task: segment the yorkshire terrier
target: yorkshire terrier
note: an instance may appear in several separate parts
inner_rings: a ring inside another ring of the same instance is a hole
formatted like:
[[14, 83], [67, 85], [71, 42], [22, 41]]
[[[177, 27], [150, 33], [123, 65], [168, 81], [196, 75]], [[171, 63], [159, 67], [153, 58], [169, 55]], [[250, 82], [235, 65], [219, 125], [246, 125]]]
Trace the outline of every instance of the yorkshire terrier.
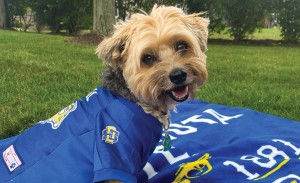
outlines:
[[207, 78], [206, 61], [206, 56], [208, 32], [208, 19], [202, 18], [197, 14], [186, 15], [181, 9], [174, 7], [154, 6], [150, 14], [133, 14], [130, 19], [124, 22], [120, 22], [115, 26], [115, 30], [112, 36], [105, 39], [101, 42], [96, 51], [100, 58], [102, 58], [106, 66], [102, 76], [103, 85], [109, 90], [129, 100], [135, 101], [143, 108], [145, 112], [150, 114], [157, 118], [162, 124], [167, 125], [169, 116], [168, 110], [173, 109], [178, 102], [182, 102], [195, 96], [195, 92], [198, 87], [202, 85]]
[[142, 107], [145, 112], [155, 117], [163, 124], [164, 128], [168, 128], [169, 124], [169, 109], [175, 109], [176, 104], [194, 98], [196, 89], [204, 83], [207, 78], [206, 61], [206, 57], [205, 53], [207, 49], [208, 28], [209, 20], [198, 16], [201, 14], [193, 14], [187, 15], [181, 9], [174, 7], [154, 6], [150, 14], [133, 14], [130, 19], [124, 22], [120, 22], [115, 26], [115, 30], [112, 35], [101, 42], [96, 51], [100, 58], [102, 58], [106, 66], [102, 76], [103, 85], [110, 91], [127, 99], [135, 102]]
[[20, 135], [0, 141], [0, 151], [3, 155], [0, 159], [0, 182], [7, 182], [11, 181], [18, 182], [99, 182], [136, 182], [138, 174], [142, 169], [161, 138], [162, 129], [167, 129], [169, 125], [169, 110], [174, 110], [178, 103], [194, 98], [197, 89], [207, 80], [206, 57], [209, 19], [202, 18], [197, 14], [185, 14], [182, 9], [174, 7], [154, 6], [150, 14], [133, 14], [128, 20], [119, 22], [115, 27], [113, 34], [102, 41], [95, 51], [103, 61], [106, 67], [101, 77], [103, 85], [81, 100], [75, 102], [51, 118], [40, 122]]

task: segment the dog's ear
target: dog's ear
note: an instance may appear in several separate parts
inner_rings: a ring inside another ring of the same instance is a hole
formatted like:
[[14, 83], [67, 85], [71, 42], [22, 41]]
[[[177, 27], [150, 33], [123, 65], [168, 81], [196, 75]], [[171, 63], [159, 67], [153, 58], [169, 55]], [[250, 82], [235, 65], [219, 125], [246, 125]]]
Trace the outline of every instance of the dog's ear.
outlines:
[[202, 51], [202, 52], [206, 52], [207, 50], [208, 29], [209, 23], [209, 19], [201, 17], [202, 13], [195, 13], [193, 14], [187, 15], [188, 24], [192, 29], [193, 33], [198, 37], [200, 43], [200, 47]]
[[126, 27], [124, 24], [120, 24], [116, 26], [115, 30], [111, 36], [103, 39], [103, 40], [98, 46], [96, 49], [96, 53], [103, 61], [106, 65], [115, 68], [119, 66], [123, 63], [122, 55], [124, 55], [125, 44], [128, 36], [127, 25]]

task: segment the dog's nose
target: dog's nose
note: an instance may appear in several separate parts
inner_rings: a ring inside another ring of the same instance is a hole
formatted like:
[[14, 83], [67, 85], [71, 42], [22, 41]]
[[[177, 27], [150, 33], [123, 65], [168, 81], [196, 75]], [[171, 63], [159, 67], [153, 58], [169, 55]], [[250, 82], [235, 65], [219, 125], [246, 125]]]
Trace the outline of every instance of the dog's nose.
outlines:
[[187, 73], [184, 71], [180, 69], [176, 69], [174, 70], [170, 73], [169, 77], [172, 83], [176, 84], [180, 84], [184, 83], [187, 77]]

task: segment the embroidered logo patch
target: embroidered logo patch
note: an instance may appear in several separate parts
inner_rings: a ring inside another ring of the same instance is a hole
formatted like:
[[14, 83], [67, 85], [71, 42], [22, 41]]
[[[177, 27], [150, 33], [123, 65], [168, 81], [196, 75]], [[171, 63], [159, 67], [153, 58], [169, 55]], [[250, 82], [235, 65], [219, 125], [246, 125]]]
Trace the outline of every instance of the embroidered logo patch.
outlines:
[[118, 140], [120, 132], [118, 131], [117, 131], [116, 127], [112, 126], [108, 126], [103, 130], [102, 131], [102, 141], [103, 139], [106, 143], [113, 144], [118, 142]]
[[209, 160], [211, 157], [209, 153], [207, 153], [205, 154], [197, 160], [193, 162], [183, 163], [179, 165], [179, 168], [175, 174], [176, 176], [175, 181], [174, 179], [173, 183], [180, 183], [187, 182], [185, 183], [191, 182], [190, 179], [196, 178], [204, 175], [210, 172], [213, 168], [209, 161]]
[[12, 145], [8, 147], [3, 153], [3, 158], [10, 172], [14, 171], [17, 168], [22, 165], [22, 163], [17, 154], [15, 151], [14, 146]]
[[43, 124], [50, 123], [52, 127], [52, 129], [56, 129], [59, 128], [59, 127], [63, 121], [69, 114], [75, 110], [76, 110], [77, 106], [77, 102], [73, 103], [62, 110], [52, 117], [47, 120], [39, 122], [39, 123]]

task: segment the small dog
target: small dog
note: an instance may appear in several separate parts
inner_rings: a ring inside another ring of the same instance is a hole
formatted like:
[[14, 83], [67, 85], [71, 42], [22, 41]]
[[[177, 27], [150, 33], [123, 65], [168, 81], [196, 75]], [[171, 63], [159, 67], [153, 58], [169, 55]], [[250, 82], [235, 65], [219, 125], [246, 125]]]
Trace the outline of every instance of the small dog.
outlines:
[[0, 159], [0, 182], [81, 182], [136, 182], [138, 174], [142, 169], [161, 138], [162, 128], [167, 129], [169, 125], [169, 109], [176, 109], [176, 104], [193, 98], [197, 88], [203, 84], [207, 78], [206, 61], [205, 51], [207, 50], [208, 27], [209, 21], [198, 14], [187, 15], [178, 7], [154, 6], [150, 14], [135, 14], [129, 19], [116, 25], [112, 36], [104, 39], [97, 48], [96, 52], [106, 65], [102, 75], [103, 87], [98, 88], [80, 101], [75, 102], [61, 111], [50, 119], [40, 122], [20, 135], [0, 141], [0, 151], [2, 155]]
[[115, 26], [115, 30], [112, 36], [103, 40], [96, 51], [100, 58], [103, 58], [106, 68], [102, 76], [103, 85], [111, 91], [120, 95], [129, 100], [135, 101], [148, 113], [152, 115], [165, 125], [168, 125], [169, 109], [174, 109], [176, 103], [184, 101], [195, 96], [195, 92], [198, 87], [202, 85], [207, 78], [206, 61], [206, 55], [204, 54], [207, 49], [208, 27], [209, 22], [208, 19], [202, 18], [197, 14], [186, 15], [181, 9], [173, 7], [160, 7], [154, 6], [150, 14], [133, 14], [130, 19]]
[[209, 20], [199, 17], [199, 14], [186, 15], [181, 9], [174, 7], [154, 6], [150, 14], [133, 14], [130, 19], [115, 26], [115, 30], [112, 36], [103, 40], [95, 52], [103, 59], [106, 66], [102, 76], [103, 85], [110, 91], [139, 104], [146, 113], [150, 114], [159, 120], [164, 125], [164, 129], [169, 127], [169, 109], [175, 109], [175, 105], [195, 96], [196, 89], [204, 83], [207, 78], [206, 61], [206, 57], [205, 53], [207, 49], [208, 28]]

